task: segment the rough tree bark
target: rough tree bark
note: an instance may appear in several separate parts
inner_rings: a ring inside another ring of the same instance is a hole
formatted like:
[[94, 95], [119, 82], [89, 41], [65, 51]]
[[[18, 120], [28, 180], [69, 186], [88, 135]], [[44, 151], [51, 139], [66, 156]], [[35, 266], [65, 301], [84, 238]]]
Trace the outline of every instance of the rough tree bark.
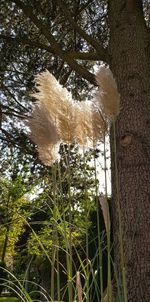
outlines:
[[[117, 81], [118, 87], [121, 97], [121, 107], [120, 114], [116, 122], [116, 136], [117, 158], [119, 189], [123, 234], [123, 238], [125, 254], [125, 260], [127, 272], [128, 302], [146, 302], [150, 301], [150, 56], [148, 52], [148, 34], [143, 16], [142, 1], [138, 0], [109, 0], [110, 43], [109, 48], [111, 61], [110, 66]], [[119, 262], [118, 235], [118, 223], [116, 190], [115, 169], [114, 165], [113, 138], [112, 140], [112, 177], [113, 199], [113, 224], [115, 243], [115, 259], [117, 264]]]

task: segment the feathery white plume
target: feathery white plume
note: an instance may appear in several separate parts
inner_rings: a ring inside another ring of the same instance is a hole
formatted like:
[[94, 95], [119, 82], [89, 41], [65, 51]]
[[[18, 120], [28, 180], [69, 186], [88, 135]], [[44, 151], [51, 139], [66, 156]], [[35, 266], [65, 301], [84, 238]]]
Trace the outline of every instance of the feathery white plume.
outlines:
[[88, 144], [89, 140], [91, 140], [92, 136], [92, 115], [91, 106], [91, 102], [87, 101], [85, 101], [78, 103], [78, 105], [76, 107], [76, 141], [80, 146], [84, 146]]
[[31, 95], [38, 101], [43, 105], [44, 104], [47, 109], [50, 113], [53, 119], [54, 118], [55, 119], [60, 113], [62, 109], [62, 106], [63, 108], [67, 102], [72, 103], [73, 101], [71, 95], [67, 90], [67, 89], [62, 87], [53, 75], [47, 70], [37, 75], [35, 78], [36, 87], [38, 91], [32, 94]]
[[57, 161], [59, 161], [60, 158], [59, 153], [59, 144], [50, 144], [52, 145], [48, 145], [45, 147], [40, 147], [38, 148], [39, 158], [45, 165], [50, 166]]
[[[54, 157], [54, 153], [53, 148], [59, 141], [59, 137], [56, 126], [53, 122], [49, 112], [43, 104], [42, 107], [40, 103], [35, 105], [34, 104], [33, 114], [32, 112], [32, 117], [28, 119], [25, 123], [29, 127], [30, 131], [29, 136], [34, 143], [37, 144], [38, 148], [39, 157], [44, 164], [47, 165], [53, 163], [57, 158], [56, 154]], [[49, 157], [49, 161], [48, 163], [48, 159]]]
[[56, 154], [58, 153], [58, 148], [55, 148], [58, 142], [72, 143], [75, 138], [75, 125], [74, 108], [75, 104], [71, 97], [70, 93], [58, 83], [54, 76], [47, 71], [35, 76], [36, 87], [38, 91], [30, 95], [36, 98], [36, 103], [33, 107], [32, 119], [30, 117], [26, 123], [30, 129], [30, 133], [29, 136], [38, 147], [39, 157], [44, 164], [50, 164], [55, 161], [58, 157]]
[[93, 101], [92, 110], [92, 122], [93, 138], [93, 146], [95, 147], [97, 142], [99, 141], [103, 141], [105, 133], [106, 133], [107, 129], [107, 125], [105, 119], [103, 117], [101, 112], [94, 102]]
[[75, 102], [68, 91], [60, 85], [54, 76], [47, 71], [43, 72], [35, 77], [36, 88], [39, 90], [31, 95], [36, 98], [36, 102], [33, 108], [32, 118], [28, 118], [26, 123], [30, 129], [30, 133], [29, 136], [38, 147], [39, 157], [44, 164], [50, 164], [58, 159], [58, 147], [61, 142], [69, 144], [77, 142], [80, 146], [90, 145], [95, 146], [97, 141], [103, 139], [107, 127], [106, 124], [105, 118], [113, 119], [119, 112], [119, 94], [117, 90], [117, 86], [110, 69], [101, 66], [100, 69], [96, 76], [96, 80], [99, 87], [96, 98], [93, 102], [88, 101], [80, 102]]
[[96, 81], [99, 87], [96, 97], [97, 103], [98, 103], [103, 115], [107, 118], [113, 120], [119, 114], [120, 104], [120, 95], [119, 95], [116, 82], [111, 71], [108, 67], [103, 66], [102, 65], [96, 75]]

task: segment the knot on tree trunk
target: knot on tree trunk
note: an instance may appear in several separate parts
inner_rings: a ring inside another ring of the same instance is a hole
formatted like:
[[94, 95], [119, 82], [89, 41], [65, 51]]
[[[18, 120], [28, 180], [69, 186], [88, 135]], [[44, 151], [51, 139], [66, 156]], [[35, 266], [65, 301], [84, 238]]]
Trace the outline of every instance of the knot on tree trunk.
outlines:
[[122, 136], [120, 140], [120, 145], [124, 147], [126, 147], [132, 143], [133, 135], [131, 134], [126, 134]]

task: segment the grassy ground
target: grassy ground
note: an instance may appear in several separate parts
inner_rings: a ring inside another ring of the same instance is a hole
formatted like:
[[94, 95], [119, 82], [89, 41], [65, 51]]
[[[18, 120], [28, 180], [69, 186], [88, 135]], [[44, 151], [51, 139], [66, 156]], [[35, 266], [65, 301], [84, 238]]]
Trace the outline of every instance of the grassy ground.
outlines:
[[1, 299], [0, 297], [0, 302], [18, 302], [18, 299], [17, 298], [9, 297], [2, 297]]

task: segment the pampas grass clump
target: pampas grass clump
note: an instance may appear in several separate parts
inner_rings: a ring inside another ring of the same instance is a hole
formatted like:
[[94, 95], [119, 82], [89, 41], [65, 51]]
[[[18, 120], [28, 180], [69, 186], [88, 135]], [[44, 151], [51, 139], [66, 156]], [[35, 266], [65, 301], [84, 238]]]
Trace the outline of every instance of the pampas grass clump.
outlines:
[[32, 116], [26, 122], [30, 130], [30, 134], [29, 135], [31, 139], [38, 147], [39, 157], [44, 164], [50, 165], [58, 159], [59, 144], [64, 143], [69, 144], [76, 143], [82, 146], [90, 146], [94, 147], [98, 141], [102, 140], [107, 129], [108, 119], [114, 120], [119, 112], [119, 95], [116, 83], [109, 68], [101, 67], [96, 75], [96, 80], [99, 87], [95, 99], [91, 102], [87, 101], [81, 102], [75, 102], [68, 91], [60, 85], [54, 76], [47, 71], [43, 72], [35, 77], [37, 92], [33, 93], [32, 95], [36, 100], [33, 110]]

